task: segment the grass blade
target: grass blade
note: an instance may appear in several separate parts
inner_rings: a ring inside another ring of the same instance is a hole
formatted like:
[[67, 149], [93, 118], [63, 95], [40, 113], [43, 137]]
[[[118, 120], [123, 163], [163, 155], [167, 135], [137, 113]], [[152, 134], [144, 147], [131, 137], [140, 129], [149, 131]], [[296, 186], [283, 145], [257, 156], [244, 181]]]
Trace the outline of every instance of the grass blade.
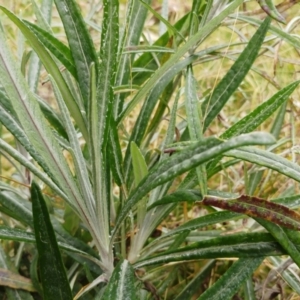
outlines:
[[268, 17], [262, 24], [254, 35], [251, 39], [246, 47], [239, 57], [225, 76], [216, 87], [212, 93], [205, 101], [202, 106], [202, 111], [205, 118], [203, 127], [205, 132], [209, 125], [215, 118], [219, 113], [230, 97], [238, 87], [250, 69], [254, 61], [263, 42], [271, 21]]
[[231, 299], [233, 295], [237, 292], [240, 287], [248, 277], [250, 277], [252, 274], [259, 266], [263, 261], [265, 257], [258, 257], [254, 258], [244, 258], [240, 259], [232, 265], [220, 279], [210, 288], [203, 293], [197, 300], [202, 300], [211, 299], [218, 300]]
[[62, 300], [73, 299], [70, 287], [60, 253], [56, 240], [54, 231], [52, 226], [50, 220], [46, 205], [40, 190], [37, 184], [33, 182], [31, 189], [32, 206], [34, 223], [34, 228], [37, 247], [39, 255], [39, 263], [41, 280], [43, 288], [44, 298], [46, 300], [60, 299]]

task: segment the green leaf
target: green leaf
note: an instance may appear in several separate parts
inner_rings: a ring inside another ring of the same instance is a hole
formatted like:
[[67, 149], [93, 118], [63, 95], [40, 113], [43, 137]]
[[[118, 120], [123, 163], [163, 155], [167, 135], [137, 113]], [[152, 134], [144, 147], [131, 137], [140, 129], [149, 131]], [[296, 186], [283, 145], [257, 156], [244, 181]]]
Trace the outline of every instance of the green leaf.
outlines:
[[[4, 226], [0, 226], [0, 238], [4, 240], [9, 240], [30, 243], [36, 243], [36, 240], [34, 234], [30, 232], [23, 230], [15, 228], [12, 228]], [[75, 238], [73, 236], [73, 239], [68, 239], [64, 241], [66, 242], [58, 242], [59, 247], [64, 250], [68, 251], [69, 254], [74, 253], [86, 258], [90, 260], [96, 264], [98, 264], [97, 259], [88, 253], [79, 249], [80, 248], [75, 248], [72, 244], [79, 245], [74, 243]], [[87, 248], [86, 244], [85, 247], [80, 247], [83, 248]], [[59, 235], [58, 238], [60, 238], [61, 239]], [[90, 252], [92, 251], [87, 251]]]
[[232, 126], [221, 135], [221, 138], [227, 139], [233, 136], [240, 135], [238, 134], [246, 133], [250, 132], [254, 130], [274, 113], [278, 108], [280, 106], [284, 103], [293, 92], [299, 84], [300, 81], [295, 81], [279, 91], [269, 99], [260, 105], [252, 112]]
[[32, 214], [30, 202], [22, 198], [16, 193], [11, 193], [3, 191], [4, 192], [0, 192], [0, 211], [13, 218], [25, 224], [32, 226], [33, 224]]
[[204, 292], [197, 300], [205, 300], [210, 299], [219, 300], [232, 299], [232, 297], [238, 290], [245, 280], [252, 275], [252, 274], [259, 266], [263, 261], [264, 257], [256, 257], [252, 258], [244, 258], [240, 259], [232, 265], [220, 279], [211, 287]]
[[254, 289], [254, 285], [252, 281], [252, 276], [250, 276], [244, 283], [243, 289], [245, 300], [255, 300], [256, 298]]
[[221, 154], [231, 149], [251, 144], [267, 144], [275, 142], [273, 138], [270, 134], [256, 133], [248, 134], [239, 136], [224, 142], [215, 138], [208, 138], [194, 144], [183, 151], [176, 154], [156, 165], [140, 183], [138, 187], [132, 192], [121, 211], [118, 217], [114, 233], [115, 234], [120, 225], [132, 207], [146, 195], [150, 191], [154, 188], [167, 182], [179, 175], [193, 168], [210, 160], [216, 156]]
[[[51, 56], [38, 39], [33, 32], [31, 32], [27, 26], [16, 16], [4, 7], [0, 6], [0, 9], [16, 24], [23, 34], [27, 39], [33, 49], [38, 55], [41, 61], [49, 74], [51, 74], [57, 83], [62, 94], [65, 102], [68, 108], [76, 122], [77, 125], [80, 129], [85, 139], [88, 140], [88, 136], [85, 122], [77, 104], [59, 69], [54, 61]], [[4, 43], [4, 39], [2, 36], [1, 41], [1, 46], [2, 48]], [[23, 93], [20, 95], [26, 95], [29, 93]]]
[[3, 150], [13, 158], [29, 170], [41, 180], [50, 187], [52, 188], [52, 190], [64, 199], [68, 201], [68, 199], [66, 195], [56, 184], [51, 181], [45, 172], [42, 171], [32, 163], [18, 151], [11, 146], [6, 142], [0, 138], [0, 148], [3, 152]]
[[109, 210], [110, 200], [107, 191], [109, 181], [107, 175], [109, 172], [107, 160], [107, 143], [109, 136], [110, 125], [113, 124], [112, 117], [114, 102], [113, 88], [115, 81], [118, 54], [119, 24], [119, 2], [116, 0], [105, 0], [103, 3], [104, 16], [102, 26], [100, 56], [101, 62], [98, 72], [92, 64], [91, 67], [91, 80], [90, 84], [91, 88], [90, 101], [88, 116], [90, 134], [91, 156], [92, 165], [93, 191], [96, 203], [96, 215], [99, 222], [98, 227], [100, 232], [99, 237], [101, 241], [98, 246], [105, 250], [106, 254], [102, 256], [103, 261], [107, 266], [110, 274], [113, 268], [113, 257], [110, 242], [110, 217]]
[[191, 48], [195, 46], [201, 41], [202, 41], [213, 32], [213, 30], [219, 26], [221, 22], [241, 4], [242, 4], [243, 0], [235, 0], [226, 8], [213, 19], [209, 22], [202, 28], [193, 36], [181, 47], [173, 54], [169, 60], [158, 69], [138, 92], [134, 98], [128, 106], [127, 106], [119, 117], [118, 122], [121, 122], [131, 111], [136, 105], [138, 103], [144, 99], [151, 90], [155, 89], [156, 85], [163, 79], [167, 72], [169, 72], [174, 66]]
[[143, 178], [147, 175], [148, 171], [148, 169], [144, 158], [140, 150], [137, 145], [133, 142], [132, 141], [130, 146], [131, 148], [131, 152], [133, 168], [134, 175], [135, 181], [135, 185], [137, 186]]
[[[80, 10], [75, 0], [55, 0], [56, 7], [62, 20], [67, 37], [71, 53], [76, 67], [76, 71], [81, 94], [84, 100], [87, 109], [90, 96], [90, 67], [93, 62], [96, 66], [97, 71], [99, 66], [98, 60], [94, 46], [90, 35], [80, 11]], [[103, 27], [101, 31], [105, 30]]]
[[[52, 0], [42, 1], [40, 9], [35, 0], [31, 0], [32, 5], [34, 12], [36, 16], [38, 25], [48, 31], [51, 32], [50, 24], [51, 20], [52, 12]], [[41, 66], [41, 62], [38, 56], [35, 52], [31, 52], [30, 59], [28, 69], [28, 84], [31, 90], [32, 91], [36, 92], [40, 75]]]
[[113, 99], [114, 101], [113, 88], [115, 83], [117, 62], [116, 59], [118, 56], [119, 28], [119, 15], [118, 17], [119, 9], [119, 4], [117, 0], [107, 0], [103, 1], [104, 17], [102, 27], [100, 55], [101, 63], [99, 71], [99, 77], [97, 83], [97, 111], [99, 115], [98, 118], [98, 139], [100, 142], [101, 149], [105, 149], [108, 137], [110, 121], [114, 106]]
[[[175, 63], [171, 68], [166, 71], [165, 76], [160, 79], [155, 85], [146, 99], [139, 114], [137, 121], [135, 123], [132, 133], [130, 137], [130, 142], [134, 141], [138, 145], [140, 145], [150, 121], [151, 116], [159, 97], [176, 74], [185, 68], [195, 60], [197, 56], [190, 56], [186, 58]], [[124, 162], [125, 180], [127, 180], [130, 178], [131, 166], [131, 161], [130, 150], [128, 146], [125, 156]], [[131, 105], [132, 102], [130, 102], [127, 107]], [[144, 88], [142, 87], [139, 91], [140, 91]], [[131, 101], [135, 101], [134, 99]]]
[[31, 292], [35, 292], [36, 290], [33, 285], [30, 279], [15, 273], [6, 269], [0, 268], [0, 286], [4, 286], [16, 289], [22, 289]]
[[258, 2], [261, 7], [269, 16], [278, 21], [285, 24], [286, 22], [284, 18], [277, 10], [273, 2], [273, 0], [258, 0]]
[[142, 0], [138, 0], [156, 17], [156, 18], [166, 25], [167, 29], [173, 34], [179, 36], [184, 40], [184, 38], [181, 33], [164, 18], [154, 9], [152, 7]]
[[134, 283], [134, 271], [132, 267], [127, 260], [124, 260], [119, 262], [117, 266], [116, 266], [108, 284], [105, 290], [104, 294], [101, 299], [106, 300], [136, 300], [136, 293]]
[[296, 230], [300, 230], [300, 215], [294, 211], [283, 205], [265, 200], [260, 198], [243, 195], [236, 199], [232, 200], [224, 200], [212, 197], [206, 196], [203, 201], [203, 204], [213, 206], [248, 215], [248, 216], [256, 218], [260, 218], [285, 227]]
[[60, 253], [56, 240], [54, 231], [50, 221], [48, 211], [41, 192], [37, 184], [33, 182], [31, 189], [32, 205], [34, 224], [34, 228], [37, 247], [39, 255], [39, 263], [41, 280], [43, 288], [44, 298], [45, 300], [62, 299], [62, 300], [73, 299], [72, 293], [70, 287]]
[[297, 244], [299, 244], [299, 233], [297, 232], [294, 233], [298, 234], [298, 238], [295, 242], [293, 239], [293, 232], [292, 230], [284, 229], [279, 226], [278, 225], [263, 219], [256, 219], [256, 221], [262, 225], [275, 239], [282, 247], [287, 252], [297, 265], [299, 268], [300, 264], [300, 252], [298, 248], [297, 249]]
[[197, 190], [177, 190], [176, 192], [169, 194], [158, 200], [154, 202], [154, 203], [147, 207], [147, 210], [151, 210], [152, 208], [157, 206], [160, 205], [164, 205], [172, 203], [177, 203], [185, 201], [189, 202], [193, 202], [202, 200], [202, 194]]
[[11, 55], [11, 51], [6, 46], [4, 39], [3, 32], [0, 30], [0, 66], [1, 82], [6, 91], [18, 116], [18, 118], [29, 140], [36, 152], [40, 155], [47, 166], [44, 170], [61, 190], [67, 194], [65, 198], [69, 203], [81, 216], [93, 233], [93, 228], [90, 224], [91, 221], [88, 215], [86, 206], [83, 204], [84, 200], [75, 182], [68, 165], [54, 136], [40, 109], [38, 102], [34, 94], [30, 92], [27, 84], [24, 78], [18, 69]]
[[[197, 94], [196, 85], [196, 81], [193, 75], [192, 66], [189, 66], [187, 69], [186, 81], [185, 92], [185, 98], [186, 96], [185, 102], [189, 135], [191, 140], [195, 141], [203, 139], [203, 131], [202, 124], [203, 122], [201, 109], [199, 106], [199, 100]], [[197, 174], [200, 190], [203, 195], [207, 194], [207, 179], [206, 168], [205, 164], [200, 166], [195, 169]]]
[[246, 147], [242, 149], [237, 149], [228, 151], [225, 155], [226, 156], [238, 158], [247, 161], [272, 169], [293, 179], [300, 182], [300, 169], [299, 165], [292, 162], [280, 156], [270, 152], [266, 150], [250, 148], [251, 147]]
[[158, 255], [144, 258], [133, 264], [134, 268], [138, 268], [153, 265], [178, 261], [191, 261], [197, 259], [230, 258], [228, 257], [251, 258], [269, 256], [276, 256], [284, 254], [286, 252], [274, 239], [271, 234], [267, 233], [242, 233], [216, 237], [196, 243], [192, 244], [189, 246], [170, 251], [163, 252]]
[[[146, 18], [147, 16], [147, 9], [142, 5], [140, 1], [130, 1], [129, 6], [127, 10], [126, 22], [123, 26], [124, 29], [123, 34], [121, 37], [121, 43], [120, 50], [119, 54], [123, 54], [117, 59], [119, 63], [117, 69], [116, 82], [116, 86], [128, 85], [131, 77], [131, 61], [134, 61], [135, 56], [134, 54], [130, 55], [128, 54], [127, 50], [138, 47]], [[125, 96], [120, 94], [116, 94], [114, 101], [114, 118], [116, 119], [123, 109], [124, 102]], [[151, 3], [151, 0], [147, 0], [146, 3]], [[130, 81], [130, 87], [132, 84]], [[152, 54], [149, 55], [152, 57]]]
[[[288, 33], [282, 30], [278, 27], [271, 25], [270, 24], [269, 31], [272, 33], [276, 35], [280, 38], [284, 40], [290, 44], [297, 49], [298, 48], [299, 50], [300, 46], [300, 42], [299, 39]], [[237, 20], [241, 20], [242, 21], [247, 22], [256, 26], [260, 26], [262, 23], [262, 21], [257, 18], [247, 17], [249, 16], [244, 16], [241, 14], [235, 16]]]
[[124, 182], [123, 165], [123, 160], [121, 147], [118, 134], [118, 130], [114, 120], [112, 117], [111, 121], [110, 130], [110, 143], [108, 143], [109, 150], [108, 148], [108, 150], [110, 162], [110, 168], [114, 179], [117, 185], [120, 186], [125, 183]]
[[39, 27], [38, 26], [27, 21], [23, 21], [29, 29], [33, 32], [34, 32], [40, 41], [63, 65], [74, 77], [76, 80], [77, 78], [77, 74], [75, 65], [74, 60], [70, 51], [70, 49], [48, 32]]
[[218, 223], [222, 223], [233, 219], [240, 218], [240, 214], [229, 211], [220, 211], [222, 212], [217, 212], [213, 213], [197, 218], [193, 219], [170, 231], [162, 236], [164, 237], [177, 234], [187, 230], [191, 231], [197, 229], [211, 225]]
[[95, 209], [95, 200], [93, 196], [91, 182], [90, 184], [88, 171], [86, 165], [81, 149], [77, 136], [77, 133], [72, 122], [71, 117], [67, 108], [63, 100], [57, 85], [50, 75], [49, 77], [52, 84], [55, 96], [57, 100], [62, 117], [63, 122], [67, 132], [70, 143], [70, 147], [68, 150], [72, 156], [78, 181], [79, 189], [85, 200], [85, 205], [87, 209], [89, 218], [91, 218], [91, 226], [95, 226], [96, 222]]
[[213, 260], [207, 263], [204, 267], [202, 267], [199, 273], [194, 275], [193, 279], [182, 289], [180, 293], [174, 300], [183, 300], [192, 299], [192, 296], [198, 292], [199, 290], [199, 286], [200, 286], [209, 278], [212, 271], [215, 265], [215, 261]]
[[212, 92], [211, 96], [208, 96], [202, 106], [202, 112], [205, 117], [204, 126], [204, 131], [205, 131], [218, 114], [234, 92], [238, 87], [250, 69], [257, 56], [259, 50], [263, 42], [268, 29], [270, 24], [271, 19], [267, 18], [262, 24], [249, 42], [244, 50], [228, 72], [227, 73]]

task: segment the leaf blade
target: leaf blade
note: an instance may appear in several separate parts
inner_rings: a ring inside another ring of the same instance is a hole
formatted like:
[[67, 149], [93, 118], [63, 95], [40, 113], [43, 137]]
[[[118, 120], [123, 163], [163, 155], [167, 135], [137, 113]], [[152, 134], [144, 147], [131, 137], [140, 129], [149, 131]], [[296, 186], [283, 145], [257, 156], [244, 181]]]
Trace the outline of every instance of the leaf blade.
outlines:
[[197, 142], [193, 145], [185, 149], [184, 151], [177, 153], [169, 158], [158, 164], [156, 167], [149, 171], [148, 175], [144, 178], [136, 189], [132, 193], [129, 197], [118, 217], [114, 231], [114, 234], [129, 211], [134, 205], [152, 189], [191, 169], [196, 166], [207, 161], [220, 154], [229, 150], [230, 149], [245, 145], [248, 143], [260, 144], [261, 143], [270, 143], [274, 142], [273, 137], [268, 134], [267, 135], [260, 133], [250, 133], [252, 134], [242, 135], [223, 143], [222, 141], [214, 138], [210, 138]]
[[263, 42], [268, 29], [270, 24], [271, 19], [267, 18], [261, 25], [249, 42], [248, 44], [239, 57], [214, 90], [209, 98], [207, 98], [203, 104], [202, 109], [205, 118], [203, 128], [204, 126], [204, 132], [215, 117], [216, 117], [230, 97], [240, 84], [250, 69], [254, 61]]
[[39, 255], [40, 272], [44, 295], [44, 299], [73, 299], [72, 294], [60, 253], [56, 240], [54, 231], [52, 226], [50, 220], [46, 205], [38, 185], [33, 182], [31, 187], [32, 207], [33, 211], [34, 227], [36, 242]]

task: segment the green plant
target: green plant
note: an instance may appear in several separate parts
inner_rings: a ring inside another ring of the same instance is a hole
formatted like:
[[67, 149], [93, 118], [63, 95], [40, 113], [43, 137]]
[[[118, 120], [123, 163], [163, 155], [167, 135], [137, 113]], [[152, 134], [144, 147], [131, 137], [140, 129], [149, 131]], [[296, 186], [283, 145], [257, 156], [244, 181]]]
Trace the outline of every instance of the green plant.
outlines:
[[[196, 294], [201, 299], [230, 299], [241, 287], [245, 297], [255, 298], [251, 276], [266, 257], [288, 254], [299, 267], [299, 215], [291, 209], [298, 205], [299, 194], [294, 193], [271, 202], [252, 196], [263, 175], [262, 169], [254, 169], [244, 173], [247, 196], [241, 196], [231, 191], [225, 192], [210, 184], [210, 178], [241, 162], [249, 162], [280, 173], [300, 182], [300, 166], [274, 152], [288, 141], [278, 140], [286, 109], [287, 101], [298, 85], [299, 80], [278, 88], [271, 79], [265, 78], [279, 89], [276, 93], [227, 129], [215, 132], [215, 124], [221, 111], [241, 86], [249, 70], [265, 75], [253, 65], [256, 59], [275, 45], [279, 37], [298, 49], [300, 44], [298, 39], [272, 25], [269, 16], [263, 21], [241, 14], [233, 14], [244, 0], [225, 1], [215, 6], [213, 1], [194, 1], [191, 10], [173, 26], [150, 7], [151, 1], [128, 1], [126, 15], [121, 22], [118, 0], [104, 0], [99, 53], [75, 0], [54, 0], [68, 41], [67, 46], [56, 38], [50, 26], [52, 1], [43, 1], [41, 10], [32, 2], [39, 25], [22, 20], [3, 6], [0, 9], [19, 29], [33, 51], [24, 55], [20, 61], [14, 58], [7, 43], [4, 30], [0, 31], [0, 121], [15, 138], [15, 148], [5, 138], [0, 138], [0, 151], [4, 157], [8, 157], [20, 176], [20, 181], [31, 186], [30, 191], [1, 182], [0, 200], [4, 223], [0, 228], [0, 238], [15, 241], [16, 254], [14, 267], [10, 267], [5, 253], [1, 249], [2, 265], [8, 277], [17, 276], [14, 268], [29, 264], [25, 269], [32, 281], [18, 276], [19, 283], [3, 285], [27, 291], [5, 289], [7, 296], [28, 299], [42, 295], [44, 299], [69, 299], [81, 297], [87, 299], [146, 299], [164, 297], [168, 299], [189, 299]], [[221, 55], [235, 61], [218, 83], [199, 97], [197, 87], [197, 66], [218, 59]], [[230, 26], [230, 19], [259, 27], [249, 40], [222, 45], [206, 43], [221, 24]], [[183, 201], [201, 206], [208, 213], [169, 229], [158, 237], [152, 236], [159, 225], [170, 218], [170, 212], [179, 210]], [[140, 44], [144, 24], [148, 13], [152, 14], [166, 26], [167, 31], [159, 37], [153, 45]], [[217, 224], [245, 218], [246, 214], [257, 221], [250, 232], [224, 234], [213, 229]], [[216, 266], [216, 258], [239, 258], [231, 265], [225, 262], [223, 276], [208, 289], [205, 281]], [[48, 75], [48, 84], [53, 90], [55, 99], [42, 99], [38, 95], [41, 64]], [[183, 285], [189, 271], [183, 269], [181, 262], [191, 262], [196, 260], [200, 262], [194, 269], [193, 280]], [[280, 108], [270, 133], [254, 132]], [[138, 114], [132, 126], [125, 122], [131, 114]], [[267, 12], [282, 21], [273, 5]], [[184, 111], [187, 120], [178, 122], [178, 111]], [[237, 47], [238, 56], [227, 51], [232, 47]], [[168, 116], [168, 124], [163, 128], [164, 116]], [[226, 208], [218, 212], [214, 207]], [[36, 243], [36, 248], [27, 243]], [[289, 284], [296, 283], [293, 277]]]

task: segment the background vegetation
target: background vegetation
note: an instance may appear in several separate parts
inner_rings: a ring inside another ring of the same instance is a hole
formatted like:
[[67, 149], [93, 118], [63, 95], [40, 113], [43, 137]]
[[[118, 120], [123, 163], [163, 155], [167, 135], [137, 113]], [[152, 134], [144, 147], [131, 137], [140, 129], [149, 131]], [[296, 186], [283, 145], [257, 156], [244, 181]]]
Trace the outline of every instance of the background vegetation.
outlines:
[[1, 218], [0, 235], [0, 294], [3, 299], [283, 299], [299, 298], [300, 235], [299, 194], [300, 169], [298, 165], [299, 91], [299, 1], [199, 1], [188, 1], [112, 0], [81, 2], [73, 0], [1, 2], [0, 59], [0, 113], [1, 129], [0, 148], [1, 160], [0, 203]]

